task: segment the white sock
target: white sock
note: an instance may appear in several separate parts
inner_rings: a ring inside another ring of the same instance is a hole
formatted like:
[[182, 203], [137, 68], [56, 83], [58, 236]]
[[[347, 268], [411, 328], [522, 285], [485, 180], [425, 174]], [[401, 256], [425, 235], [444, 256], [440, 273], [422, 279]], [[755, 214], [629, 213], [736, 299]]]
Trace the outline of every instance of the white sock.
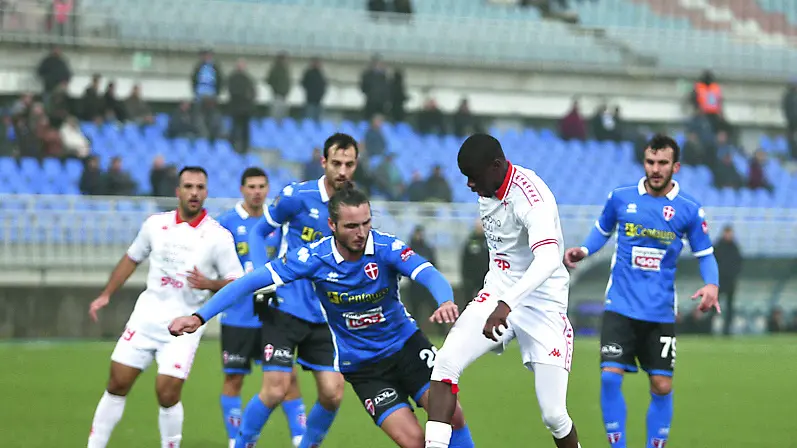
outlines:
[[162, 443], [162, 448], [179, 448], [182, 437], [182, 429], [184, 417], [183, 403], [179, 402], [173, 406], [168, 408], [161, 407], [159, 411], [159, 425]]
[[122, 417], [126, 401], [126, 397], [113, 395], [105, 391], [97, 406], [94, 416], [90, 435], [88, 441], [88, 448], [105, 448], [113, 430]]
[[425, 427], [425, 448], [448, 448], [452, 433], [452, 429], [451, 425], [440, 422], [428, 421]]
[[235, 448], [235, 439], [229, 439], [229, 448]]

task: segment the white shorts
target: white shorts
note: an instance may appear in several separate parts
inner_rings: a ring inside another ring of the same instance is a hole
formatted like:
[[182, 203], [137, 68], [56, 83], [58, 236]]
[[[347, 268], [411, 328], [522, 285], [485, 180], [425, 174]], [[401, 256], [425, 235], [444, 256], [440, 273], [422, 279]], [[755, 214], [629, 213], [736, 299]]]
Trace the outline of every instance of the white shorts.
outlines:
[[524, 365], [531, 370], [534, 363], [554, 365], [569, 371], [572, 362], [573, 348], [573, 329], [565, 313], [537, 309], [526, 306], [517, 308], [511, 312], [508, 320], [509, 328], [504, 330], [499, 342], [495, 342], [485, 337], [482, 332], [487, 319], [496, 308], [498, 300], [483, 295], [470, 302], [450, 331], [437, 356], [431, 379], [435, 381], [443, 381], [457, 384], [460, 376], [467, 366], [490, 350], [500, 354], [513, 338], [518, 340]]
[[185, 380], [189, 375], [204, 328], [194, 333], [176, 337], [167, 334], [154, 337], [144, 332], [137, 330], [129, 324], [119, 339], [111, 356], [111, 361], [141, 370], [146, 370], [153, 360], [157, 362], [159, 375], [165, 375]]

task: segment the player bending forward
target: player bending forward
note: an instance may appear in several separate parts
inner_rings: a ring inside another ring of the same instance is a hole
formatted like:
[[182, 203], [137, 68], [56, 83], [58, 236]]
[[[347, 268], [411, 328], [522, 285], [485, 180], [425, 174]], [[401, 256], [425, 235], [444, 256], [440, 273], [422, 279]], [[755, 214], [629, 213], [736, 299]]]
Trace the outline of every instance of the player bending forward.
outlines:
[[[371, 230], [371, 212], [367, 197], [356, 189], [344, 188], [331, 198], [328, 205], [328, 223], [333, 235], [291, 251], [281, 261], [273, 261], [225, 287], [193, 315], [176, 319], [168, 329], [177, 335], [196, 331], [207, 321], [242, 298], [261, 288], [288, 283], [300, 279], [312, 280], [316, 295], [324, 309], [336, 344], [335, 364], [351, 385], [374, 422], [400, 447], [419, 448], [423, 446], [423, 432], [412, 411], [409, 398], [422, 407], [427, 406], [429, 381], [436, 350], [406, 311], [398, 296], [398, 280], [402, 274], [426, 286], [440, 305], [431, 318], [437, 322], [453, 322], [458, 314], [450, 285], [432, 265], [395, 237]], [[455, 398], [452, 408], [455, 429], [451, 447], [474, 447]]]
[[647, 416], [647, 448], [663, 448], [667, 443], [673, 412], [672, 379], [675, 363], [676, 341], [674, 324], [676, 311], [674, 283], [677, 259], [683, 247], [683, 239], [687, 238], [694, 255], [699, 258], [700, 272], [706, 284], [692, 298], [703, 297], [698, 307], [703, 312], [715, 308], [720, 311], [718, 300], [719, 274], [702, 208], [696, 200], [684, 193], [672, 178], [679, 169], [679, 147], [673, 139], [659, 135], [650, 140], [644, 153], [645, 177], [636, 184], [617, 188], [611, 192], [601, 215], [581, 248], [567, 249], [564, 262], [570, 267], [587, 256], [599, 251], [618, 226], [617, 243], [606, 298], [601, 331], [601, 404], [606, 432], [612, 448], [626, 448], [626, 406], [622, 393], [623, 372], [637, 372], [637, 361], [649, 375], [651, 400]]
[[457, 398], [459, 379], [465, 368], [488, 351], [501, 351], [512, 338], [517, 338], [525, 366], [534, 372], [536, 393], [544, 423], [553, 435], [557, 448], [579, 448], [577, 433], [566, 407], [568, 379], [573, 353], [573, 331], [567, 316], [569, 274], [562, 263], [563, 240], [555, 198], [543, 181], [534, 172], [507, 162], [499, 141], [489, 135], [477, 134], [466, 139], [459, 151], [458, 164], [470, 188], [479, 195], [480, 215], [488, 245], [491, 260], [482, 291], [466, 308], [449, 333], [438, 355], [432, 375], [426, 432], [426, 448], [450, 447], [451, 424]]
[[89, 313], [96, 322], [98, 311], [109, 303], [110, 298], [126, 281], [144, 259], [149, 257], [150, 261], [146, 290], [141, 294], [111, 357], [110, 380], [96, 410], [88, 443], [88, 448], [101, 448], [106, 446], [114, 428], [122, 417], [126, 397], [138, 376], [154, 359], [157, 363], [156, 392], [159, 404], [159, 424], [162, 448], [179, 448], [182, 439], [183, 407], [180, 401], [183, 384], [188, 375], [203, 331], [199, 331], [186, 338], [175, 339], [165, 327], [175, 317], [197, 310], [210, 294], [243, 274], [231, 235], [212, 218], [203, 207], [207, 194], [207, 173], [202, 167], [185, 167], [180, 171], [177, 192], [180, 204], [176, 210], [150, 216], [143, 224], [135, 240], [117, 265], [101, 295], [91, 303]]

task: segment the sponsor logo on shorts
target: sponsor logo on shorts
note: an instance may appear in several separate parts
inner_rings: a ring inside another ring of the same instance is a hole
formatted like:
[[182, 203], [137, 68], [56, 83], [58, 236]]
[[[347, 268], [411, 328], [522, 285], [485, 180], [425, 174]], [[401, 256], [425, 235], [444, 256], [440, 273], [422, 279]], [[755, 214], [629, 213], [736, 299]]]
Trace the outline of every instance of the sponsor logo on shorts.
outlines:
[[350, 312], [342, 313], [342, 317], [346, 320], [346, 325], [349, 330], [360, 330], [386, 321], [386, 318], [381, 307], [377, 307], [363, 312]]
[[377, 407], [383, 407], [395, 402], [398, 396], [396, 391], [392, 388], [386, 388], [377, 393], [373, 400], [374, 405]]
[[270, 361], [273, 356], [274, 352], [274, 348], [272, 344], [267, 344], [264, 348], [264, 358], [266, 362]]
[[271, 344], [267, 344], [264, 348], [264, 358], [266, 362], [269, 362], [272, 358], [279, 361], [292, 360], [293, 356], [292, 351], [286, 348], [276, 348]]
[[652, 271], [656, 272], [660, 271], [661, 266], [661, 262], [666, 252], [666, 251], [662, 249], [650, 248], [634, 246], [631, 253], [632, 261], [632, 268], [647, 271]]
[[229, 363], [244, 363], [247, 361], [246, 357], [239, 354], [234, 353], [230, 353], [224, 350], [223, 354], [223, 362], [225, 365]]
[[364, 405], [367, 411], [373, 416], [375, 415], [375, 407], [373, 401], [369, 398], [364, 401]]
[[606, 357], [611, 358], [617, 358], [623, 355], [623, 350], [621, 346], [615, 343], [609, 343], [601, 347], [601, 354]]

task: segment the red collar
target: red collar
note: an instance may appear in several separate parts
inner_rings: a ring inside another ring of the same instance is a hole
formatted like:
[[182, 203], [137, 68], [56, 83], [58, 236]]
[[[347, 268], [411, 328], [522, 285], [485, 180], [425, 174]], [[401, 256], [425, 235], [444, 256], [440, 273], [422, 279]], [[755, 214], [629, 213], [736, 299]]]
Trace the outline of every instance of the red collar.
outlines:
[[[199, 214], [192, 220], [187, 222], [190, 226], [196, 228], [207, 215], [207, 210], [203, 208]], [[175, 210], [175, 215], [176, 225], [186, 221], [182, 220], [179, 215], [179, 211]]]
[[508, 191], [511, 179], [514, 173], [513, 165], [507, 160], [508, 169], [505, 178], [503, 182], [498, 190], [495, 195], [499, 200], [503, 200], [505, 198]]

